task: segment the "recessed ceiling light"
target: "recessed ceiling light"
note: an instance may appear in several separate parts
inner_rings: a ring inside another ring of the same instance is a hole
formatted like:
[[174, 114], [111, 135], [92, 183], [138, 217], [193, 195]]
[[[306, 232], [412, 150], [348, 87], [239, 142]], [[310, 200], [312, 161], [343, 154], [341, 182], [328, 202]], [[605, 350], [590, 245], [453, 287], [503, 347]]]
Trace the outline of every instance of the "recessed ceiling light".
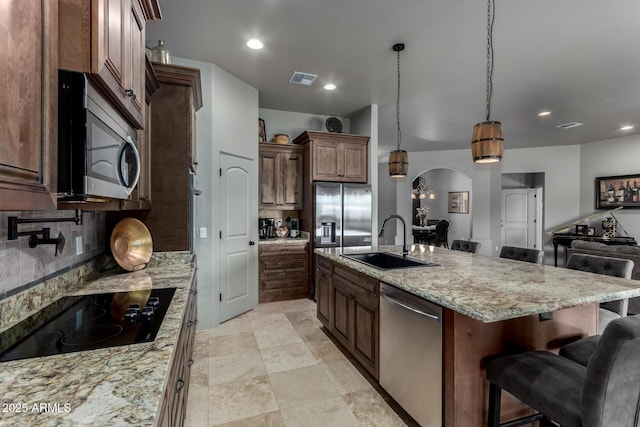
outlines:
[[630, 125], [627, 125], [620, 128], [621, 131], [626, 131], [634, 129], [634, 126]]
[[258, 39], [249, 39], [246, 44], [250, 48], [256, 50], [262, 49], [264, 46], [262, 42]]
[[542, 117], [551, 115], [551, 111], [543, 111], [538, 113], [538, 116]]
[[331, 91], [336, 89], [336, 85], [331, 83], [327, 83], [329, 84], [325, 84], [324, 87], [325, 90]]

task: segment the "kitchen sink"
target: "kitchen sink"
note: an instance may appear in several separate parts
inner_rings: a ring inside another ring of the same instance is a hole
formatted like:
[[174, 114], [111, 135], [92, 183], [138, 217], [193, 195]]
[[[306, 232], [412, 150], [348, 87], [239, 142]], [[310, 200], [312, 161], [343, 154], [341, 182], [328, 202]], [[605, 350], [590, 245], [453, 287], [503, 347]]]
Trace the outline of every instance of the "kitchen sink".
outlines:
[[372, 252], [368, 253], [344, 254], [340, 256], [366, 264], [375, 268], [385, 270], [406, 268], [419, 267], [439, 266], [439, 264], [415, 259], [405, 258], [399, 255], [383, 252]]

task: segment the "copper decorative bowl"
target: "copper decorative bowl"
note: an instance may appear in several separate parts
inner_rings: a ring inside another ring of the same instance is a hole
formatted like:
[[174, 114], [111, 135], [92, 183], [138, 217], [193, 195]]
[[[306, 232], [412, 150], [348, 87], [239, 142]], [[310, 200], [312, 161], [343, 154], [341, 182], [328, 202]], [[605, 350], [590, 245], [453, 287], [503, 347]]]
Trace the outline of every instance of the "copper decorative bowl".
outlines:
[[110, 242], [111, 251], [115, 260], [119, 266], [128, 271], [137, 271], [145, 268], [150, 260], [153, 250], [152, 239], [148, 228], [140, 221], [134, 218], [126, 218], [117, 223], [112, 232]]
[[288, 135], [284, 134], [278, 134], [274, 135], [274, 143], [279, 144], [290, 144], [290, 138]]

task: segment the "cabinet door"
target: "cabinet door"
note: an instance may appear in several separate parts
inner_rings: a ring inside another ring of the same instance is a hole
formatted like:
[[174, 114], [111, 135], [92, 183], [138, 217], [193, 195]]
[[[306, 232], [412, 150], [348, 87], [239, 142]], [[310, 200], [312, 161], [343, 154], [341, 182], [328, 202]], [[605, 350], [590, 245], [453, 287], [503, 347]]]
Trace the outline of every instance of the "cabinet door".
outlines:
[[358, 287], [354, 287], [353, 292], [354, 298], [353, 313], [354, 331], [352, 339], [352, 351], [354, 355], [369, 372], [377, 379], [378, 342], [379, 312], [378, 307], [379, 301], [377, 296]]
[[347, 348], [350, 348], [351, 337], [352, 313], [351, 304], [352, 306], [352, 297], [350, 291], [351, 286], [347, 281], [338, 276], [333, 275], [333, 293], [332, 297], [333, 309], [333, 319], [332, 332], [335, 338], [343, 345]]
[[291, 152], [284, 152], [280, 154], [281, 159], [280, 163], [282, 166], [280, 176], [282, 180], [281, 189], [281, 208], [286, 209], [303, 209], [303, 184], [302, 180], [303, 174], [303, 154]]
[[0, 24], [4, 49], [0, 53], [0, 90], [3, 94], [0, 98], [0, 193], [0, 210], [40, 210], [56, 208], [56, 192], [57, 160], [57, 58], [57, 44], [57, 1], [41, 0], [7, 0], [2, 2], [2, 12], [0, 16]]
[[278, 199], [277, 184], [279, 180], [278, 167], [279, 154], [272, 151], [261, 151], [259, 155], [259, 172], [260, 180], [259, 203], [259, 209], [272, 209], [277, 207], [278, 203]]
[[331, 330], [331, 325], [330, 321], [331, 317], [330, 304], [332, 287], [330, 270], [318, 266], [316, 269], [315, 281], [317, 305], [317, 317], [327, 329]]
[[354, 182], [363, 183], [367, 182], [367, 146], [365, 145], [346, 142], [341, 144], [340, 152], [341, 156], [340, 160], [342, 171], [342, 182]]
[[318, 141], [314, 141], [313, 145], [312, 162], [312, 180], [317, 181], [339, 181], [342, 172], [339, 166], [339, 150], [338, 145], [333, 142]]
[[93, 35], [91, 42], [92, 72], [97, 78], [99, 83], [108, 91], [108, 95], [117, 102], [129, 119], [139, 128], [143, 128], [144, 84], [144, 37], [145, 21], [137, 1], [133, 0], [95, 0], [92, 4], [92, 24], [97, 30]]

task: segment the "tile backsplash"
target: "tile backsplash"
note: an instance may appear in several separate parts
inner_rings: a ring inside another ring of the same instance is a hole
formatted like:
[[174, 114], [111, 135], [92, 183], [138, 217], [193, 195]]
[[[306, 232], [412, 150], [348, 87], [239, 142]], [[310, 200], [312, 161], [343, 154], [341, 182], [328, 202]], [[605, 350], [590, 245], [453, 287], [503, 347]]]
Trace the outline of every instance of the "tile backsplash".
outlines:
[[[51, 239], [57, 237], [61, 231], [66, 241], [62, 252], [55, 256], [55, 245], [50, 244], [40, 245], [35, 248], [29, 248], [29, 236], [23, 236], [15, 240], [8, 240], [8, 218], [12, 216], [23, 219], [52, 218], [67, 218], [74, 217], [75, 211], [44, 211], [0, 212], [0, 299], [4, 298], [27, 285], [40, 281], [44, 278], [90, 259], [104, 252], [105, 244], [105, 212], [83, 211], [82, 224], [77, 225], [73, 222], [53, 222], [22, 224], [17, 225], [19, 231], [35, 231], [40, 230], [44, 227], [49, 227]], [[76, 236], [82, 236], [82, 254], [77, 255]]]

